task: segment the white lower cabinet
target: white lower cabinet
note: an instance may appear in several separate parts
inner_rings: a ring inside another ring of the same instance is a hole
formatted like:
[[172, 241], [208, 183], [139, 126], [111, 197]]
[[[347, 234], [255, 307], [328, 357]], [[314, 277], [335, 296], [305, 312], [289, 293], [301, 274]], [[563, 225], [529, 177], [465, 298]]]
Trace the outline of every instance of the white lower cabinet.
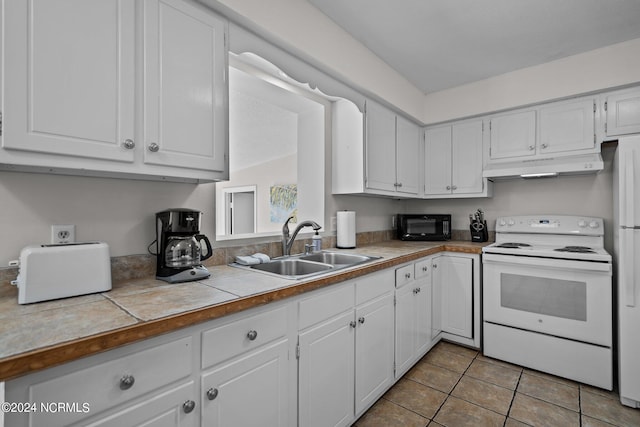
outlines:
[[287, 420], [289, 403], [288, 388], [288, 341], [283, 339], [213, 369], [202, 375], [201, 389], [202, 409], [202, 425], [211, 426], [286, 426], [292, 424]]
[[479, 328], [480, 320], [479, 313], [480, 309], [479, 302], [479, 255], [453, 253], [440, 255], [433, 258], [433, 270], [434, 296], [438, 295], [434, 301], [434, 306], [441, 307], [440, 320], [440, 329], [443, 338], [479, 348]]
[[228, 316], [5, 382], [6, 402], [65, 403], [65, 411], [51, 405], [51, 412], [5, 413], [5, 425], [13, 427], [98, 426], [296, 426], [344, 426], [352, 424], [405, 372], [441, 338], [479, 348], [479, 255], [447, 252], [395, 268], [390, 268], [287, 300]]
[[299, 426], [348, 426], [377, 399], [393, 382], [393, 271], [385, 271], [367, 276], [334, 289], [323, 291], [301, 301], [299, 309]]
[[432, 344], [431, 321], [432, 303], [431, 258], [427, 258], [414, 263], [396, 269], [395, 314], [395, 378], [403, 376], [417, 360], [428, 351]]

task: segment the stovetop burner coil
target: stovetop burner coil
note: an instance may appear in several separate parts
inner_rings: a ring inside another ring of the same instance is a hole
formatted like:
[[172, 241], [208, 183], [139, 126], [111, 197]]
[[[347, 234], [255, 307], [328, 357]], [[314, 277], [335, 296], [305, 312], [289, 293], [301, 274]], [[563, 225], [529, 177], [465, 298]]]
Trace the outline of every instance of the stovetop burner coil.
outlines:
[[567, 247], [553, 249], [556, 251], [562, 252], [581, 253], [595, 253], [595, 252], [592, 248], [583, 246], [565, 246]]
[[510, 242], [506, 242], [498, 245], [496, 247], [500, 248], [504, 248], [517, 249], [524, 247], [530, 247], [531, 245], [524, 243]]

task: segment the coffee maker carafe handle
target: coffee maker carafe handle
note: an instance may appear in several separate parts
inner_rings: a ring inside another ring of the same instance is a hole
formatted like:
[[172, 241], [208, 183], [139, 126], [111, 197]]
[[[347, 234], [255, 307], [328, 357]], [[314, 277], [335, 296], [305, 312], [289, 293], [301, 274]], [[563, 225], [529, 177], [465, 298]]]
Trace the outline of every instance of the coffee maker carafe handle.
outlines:
[[201, 259], [201, 261], [205, 260], [209, 258], [213, 255], [213, 251], [212, 246], [209, 240], [205, 235], [201, 234], [195, 236], [195, 238], [198, 242], [203, 241], [204, 241], [207, 249], [207, 253], [206, 256], [201, 255], [200, 261]]

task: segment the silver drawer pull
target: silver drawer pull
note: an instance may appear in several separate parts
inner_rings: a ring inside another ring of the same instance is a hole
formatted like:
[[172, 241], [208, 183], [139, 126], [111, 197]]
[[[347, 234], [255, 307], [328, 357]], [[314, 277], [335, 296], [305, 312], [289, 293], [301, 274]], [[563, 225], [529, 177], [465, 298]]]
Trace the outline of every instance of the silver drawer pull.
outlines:
[[126, 149], [131, 149], [135, 148], [135, 142], [131, 139], [126, 139], [122, 144], [122, 146]]
[[121, 390], [127, 390], [133, 386], [135, 382], [135, 378], [131, 375], [127, 375], [129, 374], [123, 376], [120, 380], [120, 385], [119, 385]]
[[257, 335], [257, 331], [253, 330], [250, 330], [247, 334], [247, 338], [252, 341], [256, 339], [258, 334]]
[[215, 400], [218, 395], [218, 389], [216, 388], [209, 388], [211, 389], [207, 390], [206, 395], [208, 399], [209, 400]]
[[188, 400], [183, 403], [183, 411], [187, 414], [191, 412], [195, 409], [196, 405], [196, 403], [192, 400]]

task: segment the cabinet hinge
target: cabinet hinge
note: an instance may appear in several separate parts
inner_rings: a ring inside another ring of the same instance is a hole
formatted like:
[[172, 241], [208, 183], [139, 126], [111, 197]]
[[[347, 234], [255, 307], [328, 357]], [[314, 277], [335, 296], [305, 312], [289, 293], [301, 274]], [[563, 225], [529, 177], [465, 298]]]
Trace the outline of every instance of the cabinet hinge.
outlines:
[[596, 103], [594, 100], [593, 107], [593, 111], [595, 115], [596, 112]]
[[490, 132], [492, 128], [492, 123], [493, 122], [489, 121], [489, 128]]
[[2, 112], [0, 112], [0, 136], [2, 136], [2, 124], [3, 126], [2, 119]]
[[606, 121], [604, 126], [605, 134], [607, 131], [607, 125]]
[[604, 111], [606, 112], [608, 109], [608, 103], [609, 102], [605, 101], [604, 106]]
[[395, 378], [396, 372], [396, 364], [394, 360], [393, 367], [393, 372]]
[[393, 303], [395, 307], [396, 306], [397, 300], [396, 296], [394, 295]]
[[482, 132], [484, 132], [484, 120], [482, 123]]
[[596, 146], [597, 142], [596, 134], [594, 132], [594, 146]]
[[296, 359], [300, 359], [300, 347], [299, 342], [296, 346]]

